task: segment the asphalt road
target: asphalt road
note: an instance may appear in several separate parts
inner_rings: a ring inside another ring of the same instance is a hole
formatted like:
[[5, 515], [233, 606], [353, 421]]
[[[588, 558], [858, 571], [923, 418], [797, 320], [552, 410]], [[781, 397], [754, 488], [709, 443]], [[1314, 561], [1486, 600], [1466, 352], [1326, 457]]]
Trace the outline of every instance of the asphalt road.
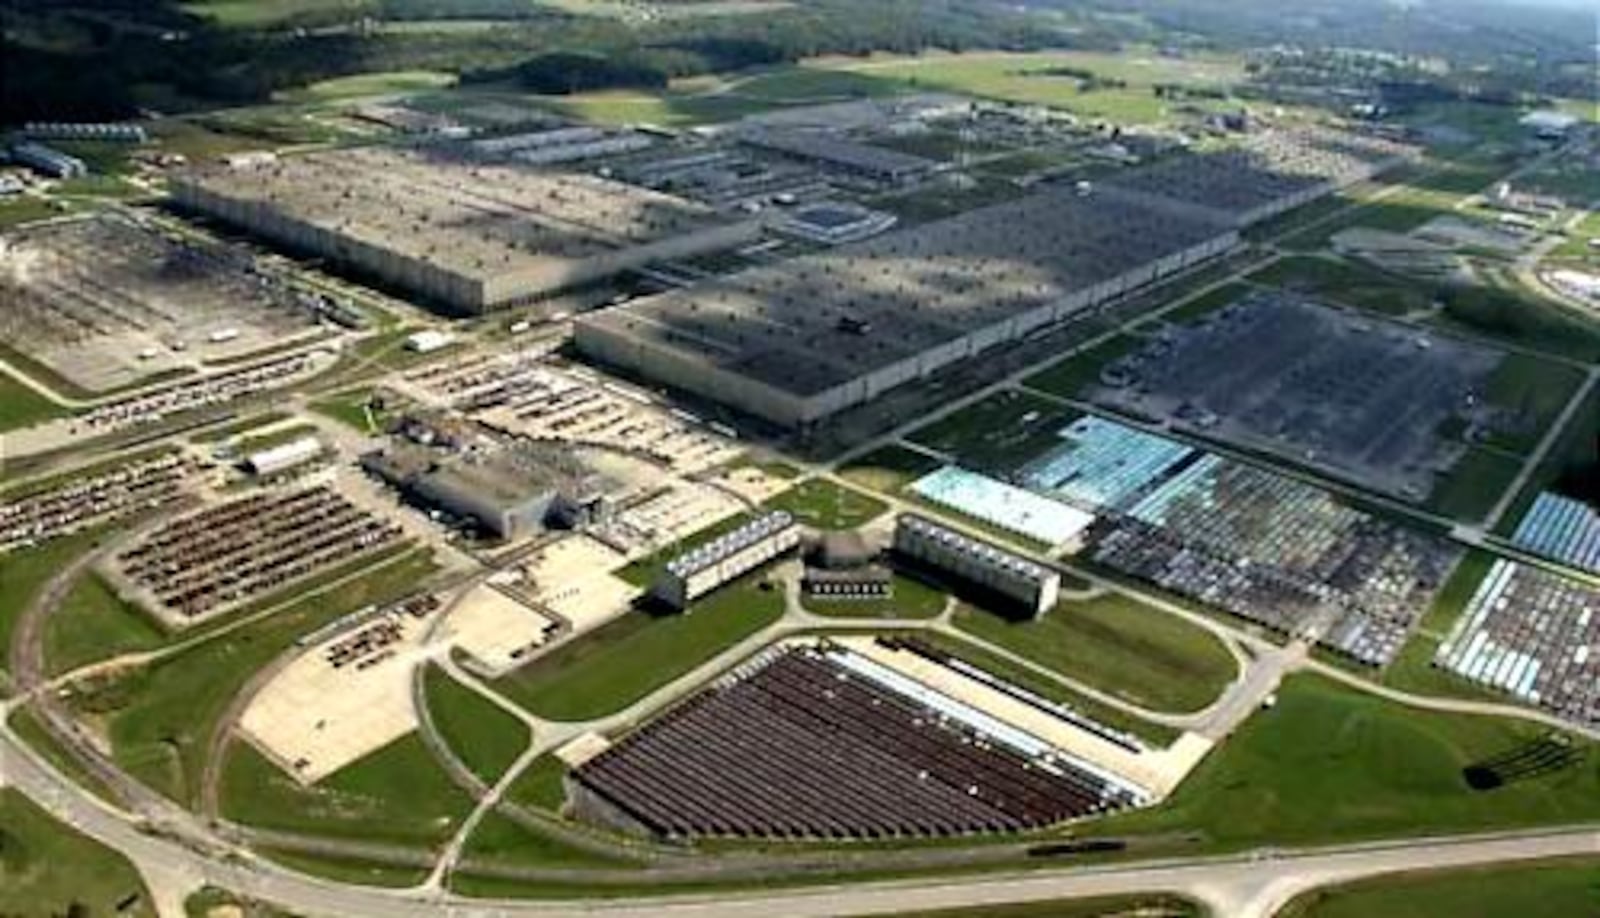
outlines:
[[1185, 894], [1207, 902], [1228, 918], [1265, 918], [1297, 893], [1321, 885], [1405, 870], [1461, 866], [1567, 855], [1600, 854], [1600, 830], [1585, 828], [1452, 839], [1422, 839], [1284, 853], [1113, 866], [1065, 868], [934, 881], [897, 881], [680, 897], [541, 902], [469, 900], [430, 890], [389, 890], [350, 886], [293, 873], [230, 850], [215, 839], [188, 839], [185, 843], [141, 831], [132, 818], [90, 798], [25, 747], [7, 728], [0, 727], [0, 779], [29, 796], [63, 821], [129, 857], [151, 883], [163, 915], [180, 914], [183, 894], [207, 882], [312, 915], [397, 918], [443, 915], [475, 918], [492, 916], [598, 914], [622, 918], [784, 916], [791, 918], [874, 914], [1099, 895], [1163, 891]]

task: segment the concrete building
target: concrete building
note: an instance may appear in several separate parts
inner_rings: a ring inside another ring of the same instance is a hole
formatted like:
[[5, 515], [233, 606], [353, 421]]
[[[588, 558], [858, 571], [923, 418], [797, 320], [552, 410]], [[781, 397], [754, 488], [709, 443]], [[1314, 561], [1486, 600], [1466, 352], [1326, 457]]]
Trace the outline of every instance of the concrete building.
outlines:
[[860, 143], [837, 134], [799, 130], [764, 128], [741, 131], [738, 140], [757, 149], [854, 177], [892, 185], [905, 184], [925, 177], [942, 167], [938, 161], [892, 149]]
[[30, 142], [19, 142], [11, 145], [10, 154], [12, 160], [53, 178], [62, 179], [78, 178], [87, 175], [89, 171], [86, 164], [83, 160], [40, 143]]
[[759, 222], [725, 222], [705, 207], [672, 196], [583, 174], [474, 163], [440, 150], [365, 147], [202, 167], [172, 180], [171, 191], [176, 203], [300, 251], [330, 260], [464, 314], [533, 301], [560, 291], [590, 284], [635, 267], [748, 244], [760, 236]]
[[316, 436], [304, 436], [270, 448], [251, 453], [244, 460], [245, 467], [256, 476], [270, 476], [308, 463], [322, 456], [323, 446]]
[[1036, 617], [1054, 607], [1058, 600], [1060, 585], [1059, 573], [1006, 550], [972, 538], [917, 514], [903, 514], [898, 517], [893, 543], [896, 552], [912, 560], [971, 583], [999, 596], [1015, 601]]
[[22, 133], [31, 138], [39, 140], [73, 140], [141, 144], [148, 141], [148, 133], [142, 125], [128, 122], [30, 122], [23, 125]]
[[1564, 139], [1580, 121], [1577, 117], [1568, 113], [1551, 110], [1536, 110], [1524, 115], [1519, 121], [1520, 125], [1533, 131], [1540, 139], [1553, 140]]
[[578, 474], [529, 461], [518, 461], [507, 455], [479, 458], [452, 455], [444, 456], [416, 448], [395, 448], [363, 456], [362, 465], [368, 472], [394, 486], [415, 502], [469, 522], [495, 538], [510, 541], [543, 531], [549, 521], [574, 519], [580, 509], [593, 499], [593, 483]]
[[1241, 229], [1303, 205], [1386, 170], [1417, 155], [1416, 148], [1379, 137], [1323, 128], [1299, 128], [1292, 130], [1269, 130], [1250, 136], [1238, 147], [1176, 158], [1115, 176], [1100, 189], [1104, 193], [1168, 211], [1176, 215], [1216, 220]]
[[574, 322], [577, 348], [599, 360], [722, 402], [780, 425], [799, 428], [1095, 306], [1223, 253], [1239, 241], [1236, 231], [1208, 218], [1176, 214], [1118, 197], [1053, 188], [1013, 201], [752, 270], [582, 316]]
[[776, 558], [795, 550], [801, 542], [801, 528], [790, 513], [783, 511], [773, 511], [669, 561], [651, 588], [651, 597], [678, 611], [686, 610], [692, 601]]

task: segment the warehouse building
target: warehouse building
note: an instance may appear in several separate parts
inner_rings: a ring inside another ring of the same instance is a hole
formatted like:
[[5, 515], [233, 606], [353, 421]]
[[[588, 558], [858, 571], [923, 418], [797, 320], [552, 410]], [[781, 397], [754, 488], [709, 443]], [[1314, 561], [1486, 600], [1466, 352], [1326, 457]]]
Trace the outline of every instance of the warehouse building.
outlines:
[[792, 515], [784, 511], [773, 511], [749, 522], [703, 545], [697, 547], [669, 561], [651, 588], [651, 596], [659, 602], [679, 611], [686, 610], [692, 601], [798, 547], [801, 539], [801, 529]]
[[723, 222], [705, 207], [672, 196], [583, 174], [471, 163], [436, 150], [367, 147], [243, 161], [200, 168], [171, 181], [171, 191], [178, 204], [308, 254], [327, 259], [468, 315], [539, 299], [560, 291], [589, 284], [653, 261], [666, 261], [747, 244], [761, 235], [758, 222]]
[[1292, 130], [1271, 130], [1252, 135], [1237, 147], [1167, 160], [1147, 168], [1120, 174], [1105, 185], [1102, 192], [1184, 216], [1216, 220], [1241, 229], [1301, 206], [1357, 182], [1364, 181], [1416, 155], [1416, 148], [1378, 137], [1322, 128], [1300, 128]]
[[78, 158], [40, 143], [30, 142], [19, 142], [11, 145], [10, 150], [11, 159], [40, 173], [58, 179], [68, 179], [81, 177], [87, 175], [89, 171], [85, 162]]
[[762, 151], [853, 177], [891, 185], [906, 184], [927, 177], [942, 166], [938, 161], [891, 149], [861, 143], [836, 134], [809, 131], [761, 128], [740, 133], [739, 141]]
[[596, 481], [575, 472], [503, 455], [471, 459], [461, 456], [440, 457], [430, 451], [399, 447], [363, 456], [361, 465], [371, 474], [395, 487], [413, 501], [471, 524], [498, 539], [510, 541], [544, 531], [549, 522], [570, 521], [600, 499]]
[[577, 348], [594, 358], [714, 399], [783, 426], [804, 427], [902, 385], [1221, 254], [1238, 243], [1237, 232], [1211, 219], [1179, 215], [1118, 197], [1060, 188], [746, 272], [582, 316], [574, 323]]
[[274, 475], [314, 461], [322, 455], [323, 446], [316, 436], [304, 436], [272, 447], [251, 453], [245, 458], [244, 465], [252, 474], [261, 477]]
[[917, 514], [903, 514], [898, 517], [893, 543], [894, 551], [905, 557], [978, 586], [996, 595], [1015, 601], [1037, 618], [1056, 605], [1060, 587], [1060, 573], [1013, 553], [965, 535]]

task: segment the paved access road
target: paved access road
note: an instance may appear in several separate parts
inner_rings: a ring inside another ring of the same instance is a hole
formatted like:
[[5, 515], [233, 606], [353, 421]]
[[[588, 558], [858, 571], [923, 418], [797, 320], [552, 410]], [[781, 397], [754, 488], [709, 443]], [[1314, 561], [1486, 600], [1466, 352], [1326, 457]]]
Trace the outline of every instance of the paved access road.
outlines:
[[141, 830], [136, 819], [98, 802], [42, 761], [6, 728], [0, 725], [0, 780], [27, 795], [65, 822], [129, 857], [149, 882], [162, 915], [182, 915], [183, 896], [202, 884], [213, 884], [313, 915], [386, 918], [439, 915], [478, 918], [495, 916], [597, 914], [621, 918], [783, 916], [790, 918], [872, 914], [1085, 896], [1163, 891], [1187, 894], [1208, 903], [1228, 918], [1265, 918], [1297, 893], [1321, 885], [1401, 870], [1458, 866], [1600, 852], [1600, 829], [1583, 828], [1450, 839], [1424, 839], [1286, 853], [1110, 866], [1062, 868], [964, 878], [862, 883], [787, 891], [764, 890], [660, 899], [537, 902], [469, 900], [430, 890], [387, 890], [352, 886], [296, 874], [263, 862], [214, 838], [164, 837]]

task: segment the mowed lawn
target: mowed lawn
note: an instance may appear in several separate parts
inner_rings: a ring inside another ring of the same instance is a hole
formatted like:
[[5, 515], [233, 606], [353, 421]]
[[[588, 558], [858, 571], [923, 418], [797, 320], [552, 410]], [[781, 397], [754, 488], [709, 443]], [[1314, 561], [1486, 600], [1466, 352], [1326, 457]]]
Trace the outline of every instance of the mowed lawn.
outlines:
[[1168, 801], [1152, 809], [1111, 818], [1095, 827], [1095, 835], [1122, 837], [1197, 832], [1210, 849], [1237, 849], [1260, 845], [1303, 845], [1579, 823], [1600, 817], [1600, 752], [1590, 743], [1573, 739], [1581, 758], [1569, 768], [1508, 783], [1493, 791], [1471, 791], [1461, 775], [1464, 767], [1518, 750], [1550, 734], [1548, 728], [1511, 719], [1421, 711], [1372, 696], [1317, 675], [1297, 674], [1285, 679], [1273, 707], [1258, 712], [1204, 760]]
[[66, 415], [68, 411], [46, 398], [8, 374], [0, 371], [0, 432], [25, 428]]
[[589, 720], [621, 710], [781, 618], [784, 602], [781, 588], [752, 576], [725, 587], [692, 604], [690, 612], [677, 614], [635, 611], [563, 645], [493, 683], [495, 688], [535, 715], [552, 720]]
[[955, 625], [965, 633], [1010, 651], [1062, 675], [1145, 708], [1165, 712], [1199, 711], [1216, 700], [1238, 672], [1229, 650], [1209, 632], [1174, 615], [1147, 606], [1117, 593], [1084, 602], [1063, 602], [1037, 620], [1014, 620], [965, 604], [956, 612]]
[[431, 846], [447, 839], [471, 810], [473, 799], [456, 785], [416, 733], [412, 733], [322, 779], [310, 788], [301, 785], [246, 742], [236, 742], [230, 750], [223, 774], [221, 801], [223, 814], [230, 820], [260, 828], [395, 844]]
[[0, 617], [0, 674], [6, 671], [14, 631], [22, 614], [54, 574], [77, 558], [92, 551], [106, 530], [87, 531], [50, 541], [36, 548], [0, 555]]
[[1278, 913], [1277, 918], [1483, 918], [1583, 916], [1600, 915], [1600, 857], [1549, 860], [1469, 869], [1409, 873], [1323, 889], [1299, 896]]
[[169, 639], [159, 626], [132, 602], [119, 596], [106, 581], [94, 572], [89, 572], [74, 585], [59, 608], [46, 620], [44, 632], [44, 655], [46, 670], [53, 675], [71, 671], [87, 664], [122, 654], [148, 650], [161, 646]]
[[16, 790], [0, 788], [0, 915], [33, 916], [80, 915], [86, 916], [117, 915], [127, 918], [143, 918], [157, 914], [138, 874], [126, 858], [60, 823]]
[[767, 500], [764, 506], [769, 509], [789, 511], [799, 523], [819, 529], [832, 530], [854, 529], [878, 517], [889, 508], [884, 502], [854, 489], [844, 487], [824, 478], [811, 478]]
[[531, 737], [527, 726], [511, 714], [453, 678], [441, 668], [431, 665], [425, 673], [426, 698], [432, 720], [446, 744], [472, 772], [487, 784], [492, 785], [526, 749]]

